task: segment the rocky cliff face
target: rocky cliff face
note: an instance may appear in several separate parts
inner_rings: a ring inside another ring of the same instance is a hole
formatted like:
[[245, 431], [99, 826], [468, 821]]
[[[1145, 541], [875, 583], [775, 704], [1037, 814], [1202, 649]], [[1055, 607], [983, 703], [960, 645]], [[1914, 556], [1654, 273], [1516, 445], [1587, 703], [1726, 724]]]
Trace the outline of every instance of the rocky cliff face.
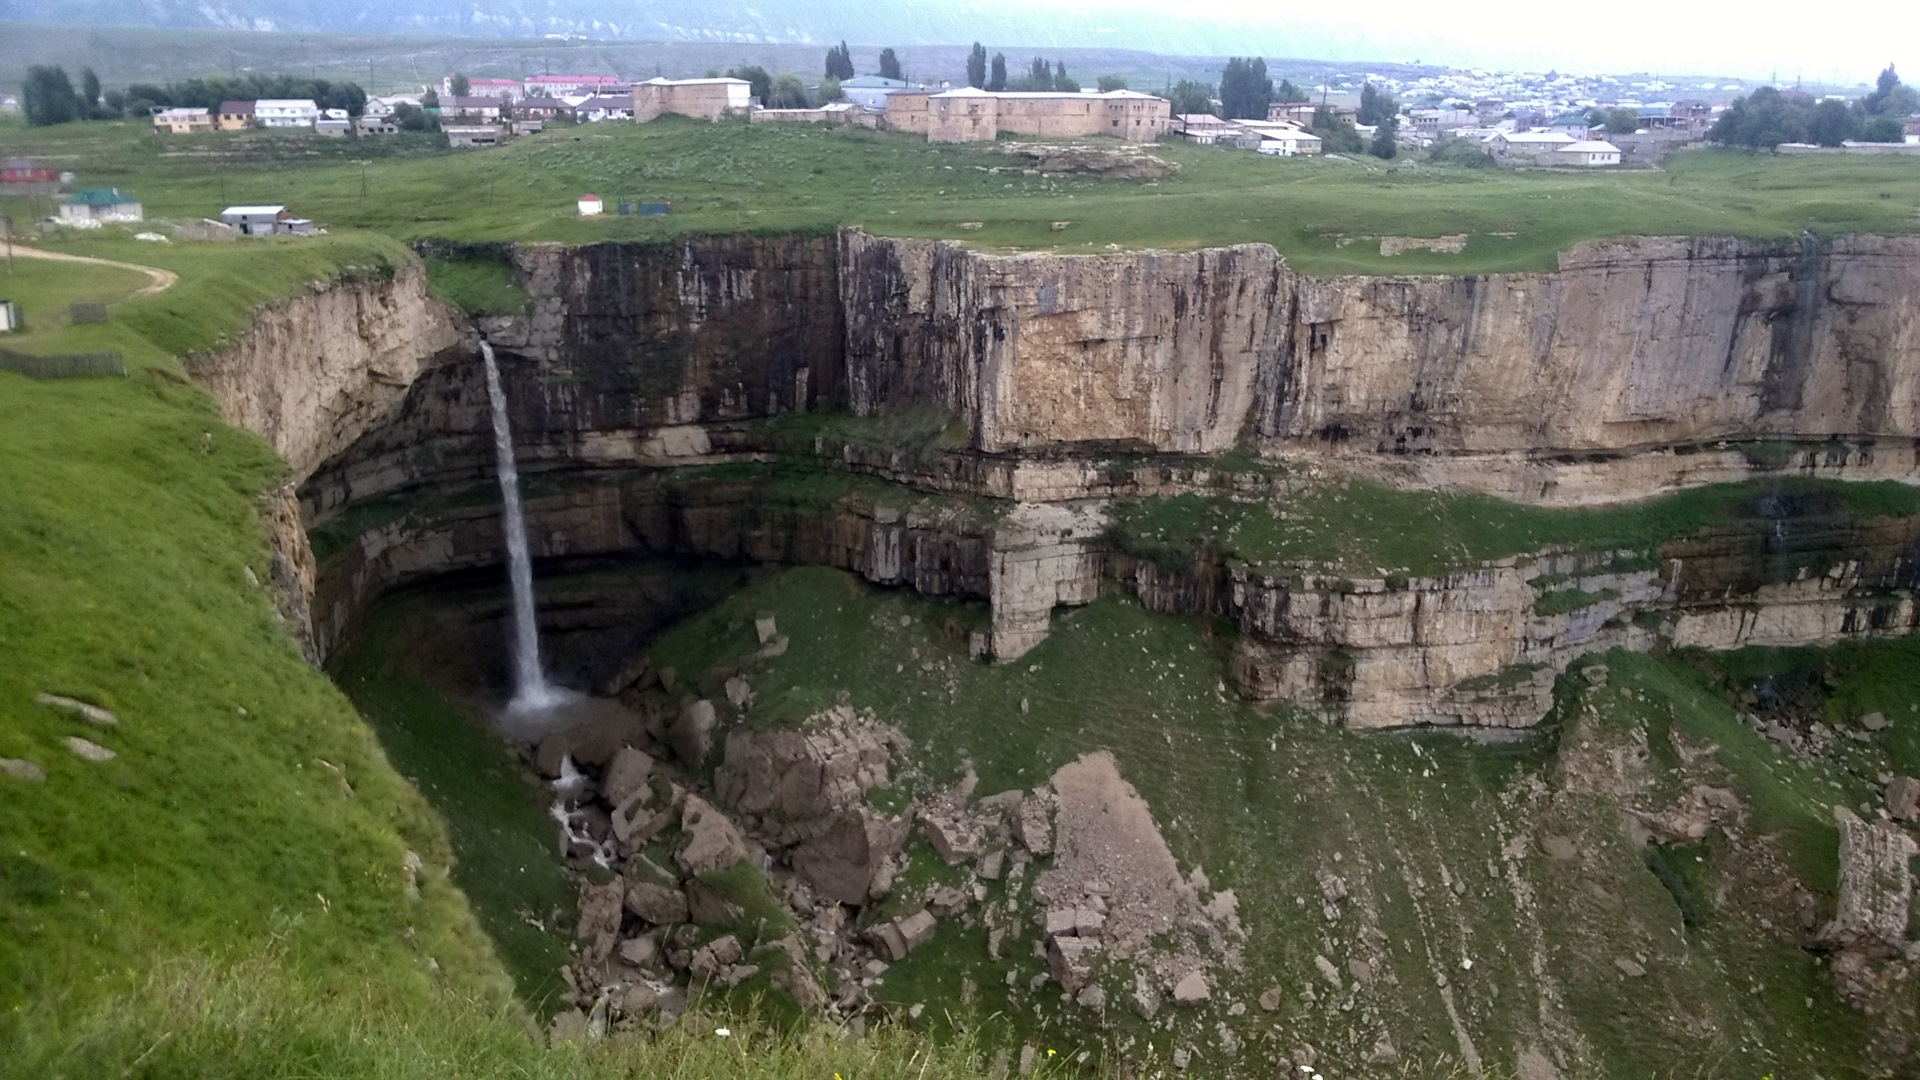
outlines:
[[[884, 582], [993, 601], [992, 652], [1016, 657], [1044, 638], [1053, 607], [1086, 602], [1112, 581], [1163, 611], [1211, 611], [1241, 623], [1237, 678], [1250, 695], [1314, 703], [1349, 723], [1531, 724], [1557, 669], [1580, 651], [1661, 638], [1715, 647], [1906, 630], [1912, 603], [1873, 598], [1911, 588], [1907, 535], [1818, 535], [1801, 561], [1782, 561], [1746, 523], [1662, 553], [1662, 568], [1618, 575], [1554, 554], [1411, 581], [1271, 580], [1218, 565], [1173, 573], [1108, 550], [1101, 501], [1219, 485], [1203, 463], [1163, 457], [1116, 468], [1112, 454], [1207, 455], [1241, 445], [1271, 456], [1328, 459], [1406, 483], [1471, 486], [1530, 501], [1583, 503], [1644, 495], [1677, 485], [1782, 472], [1849, 477], [1913, 477], [1920, 429], [1920, 241], [1853, 238], [1789, 246], [1728, 240], [1633, 240], [1575, 248], [1553, 274], [1303, 279], [1263, 245], [1188, 253], [1004, 257], [850, 231], [839, 236], [709, 237], [656, 245], [529, 246], [505, 252], [534, 300], [528, 315], [482, 322], [498, 350], [524, 471], [535, 551], [544, 557], [621, 552], [830, 563]], [[498, 561], [484, 390], [455, 320], [426, 299], [417, 270], [382, 286], [335, 286], [269, 312], [245, 343], [197, 366], [231, 419], [266, 433], [295, 466], [307, 526], [326, 537], [314, 605], [317, 651], [336, 645], [373, 594], [419, 575]], [[819, 408], [877, 417], [932, 407], [962, 419], [966, 447], [906, 455], [855, 443], [813, 446], [815, 465], [960, 499], [1008, 500], [986, 515], [910, 510], [920, 496], [800, 504], [759, 482], [722, 483], [711, 472], [669, 482], [685, 466], [759, 467], [785, 454], [759, 420]], [[1535, 613], [1542, 559], [1600, 600], [1553, 614]]]
[[325, 460], [344, 451], [362, 435], [386, 422], [422, 373], [463, 353], [467, 334], [460, 314], [428, 296], [424, 270], [418, 265], [400, 268], [390, 280], [328, 283], [257, 312], [252, 328], [235, 345], [187, 359], [189, 372], [216, 397], [226, 422], [261, 433], [287, 463], [295, 483], [303, 481]]

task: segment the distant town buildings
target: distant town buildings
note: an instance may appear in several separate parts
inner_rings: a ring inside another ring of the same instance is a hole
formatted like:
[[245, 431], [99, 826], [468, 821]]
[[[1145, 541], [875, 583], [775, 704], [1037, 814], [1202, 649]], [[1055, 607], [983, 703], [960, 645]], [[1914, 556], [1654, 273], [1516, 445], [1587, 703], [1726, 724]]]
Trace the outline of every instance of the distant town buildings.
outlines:
[[[1106, 135], [1131, 141], [1151, 142], [1169, 130], [1170, 103], [1162, 98], [1127, 90], [1098, 93], [1052, 92], [990, 92], [970, 87], [929, 94], [901, 91], [888, 95], [887, 124], [896, 130], [923, 131], [930, 142], [963, 142], [992, 141], [1002, 132], [1019, 135], [1069, 137]], [[924, 113], [914, 98], [924, 99]]]
[[216, 128], [221, 131], [236, 131], [248, 129], [255, 124], [255, 103], [251, 101], [234, 100], [222, 102], [216, 113]]
[[220, 221], [244, 235], [255, 236], [283, 234], [306, 234], [312, 232], [313, 224], [310, 220], [296, 217], [283, 205], [244, 205], [228, 207], [221, 212]]

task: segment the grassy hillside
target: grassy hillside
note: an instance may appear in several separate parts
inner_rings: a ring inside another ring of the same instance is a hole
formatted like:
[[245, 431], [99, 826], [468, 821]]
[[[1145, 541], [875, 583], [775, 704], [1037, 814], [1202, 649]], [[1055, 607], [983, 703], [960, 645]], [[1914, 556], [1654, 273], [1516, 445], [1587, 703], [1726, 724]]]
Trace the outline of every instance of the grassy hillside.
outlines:
[[[420, 138], [333, 140], [268, 132], [166, 138], [127, 123], [77, 124], [48, 129], [0, 128], [0, 142], [78, 172], [81, 184], [118, 184], [143, 198], [150, 216], [207, 216], [230, 202], [283, 202], [323, 223], [381, 231], [401, 239], [566, 240], [659, 238], [689, 232], [821, 230], [856, 224], [878, 234], [957, 239], [992, 250], [1106, 251], [1111, 246], [1176, 248], [1264, 240], [1307, 272], [1474, 272], [1551, 268], [1556, 252], [1583, 239], [1634, 234], [1710, 234], [1789, 239], [1804, 231], [1906, 233], [1920, 227], [1920, 161], [1877, 158], [1776, 158], [1715, 151], [1685, 153], [1660, 171], [1584, 174], [1487, 171], [1361, 160], [1281, 159], [1168, 142], [1154, 150], [1182, 167], [1177, 175], [1156, 181], [1025, 176], [1018, 160], [978, 147], [931, 146], [911, 134], [733, 123], [712, 125], [670, 118], [650, 124], [561, 127], [500, 149], [455, 153], [435, 150]], [[574, 200], [588, 190], [611, 201], [671, 201], [670, 217], [578, 219]], [[1464, 252], [1379, 255], [1380, 236], [1468, 234]], [[32, 207], [15, 205], [15, 218], [32, 219]]]

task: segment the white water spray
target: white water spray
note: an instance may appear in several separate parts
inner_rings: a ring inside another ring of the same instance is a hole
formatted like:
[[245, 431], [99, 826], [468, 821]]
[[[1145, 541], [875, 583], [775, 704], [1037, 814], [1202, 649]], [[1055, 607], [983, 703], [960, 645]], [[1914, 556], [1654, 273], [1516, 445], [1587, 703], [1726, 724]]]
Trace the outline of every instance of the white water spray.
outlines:
[[509, 708], [512, 712], [540, 711], [568, 701], [571, 696], [547, 683], [541, 666], [532, 581], [532, 573], [507, 406], [491, 344], [480, 341], [490, 404], [499, 480], [504, 504], [502, 523], [507, 548], [512, 598], [512, 652], [515, 692]]

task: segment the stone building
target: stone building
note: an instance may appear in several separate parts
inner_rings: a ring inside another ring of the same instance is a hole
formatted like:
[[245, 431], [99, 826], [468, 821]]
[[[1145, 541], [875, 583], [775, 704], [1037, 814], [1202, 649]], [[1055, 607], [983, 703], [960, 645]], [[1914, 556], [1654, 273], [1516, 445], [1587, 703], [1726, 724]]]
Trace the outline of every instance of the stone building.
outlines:
[[[1043, 92], [990, 92], [971, 87], [926, 95], [898, 92], [887, 96], [888, 125], [901, 130], [924, 131], [930, 142], [992, 141], [1000, 132], [1020, 135], [1070, 137], [1105, 135], [1140, 142], [1151, 142], [1169, 130], [1170, 103], [1164, 99], [1126, 89], [1103, 93]], [[924, 115], [916, 107], [924, 101]]]
[[657, 78], [632, 85], [632, 116], [635, 121], [643, 123], [669, 113], [713, 121], [729, 115], [747, 112], [751, 105], [751, 84], [745, 80], [730, 78], [711, 78], [676, 80]]

